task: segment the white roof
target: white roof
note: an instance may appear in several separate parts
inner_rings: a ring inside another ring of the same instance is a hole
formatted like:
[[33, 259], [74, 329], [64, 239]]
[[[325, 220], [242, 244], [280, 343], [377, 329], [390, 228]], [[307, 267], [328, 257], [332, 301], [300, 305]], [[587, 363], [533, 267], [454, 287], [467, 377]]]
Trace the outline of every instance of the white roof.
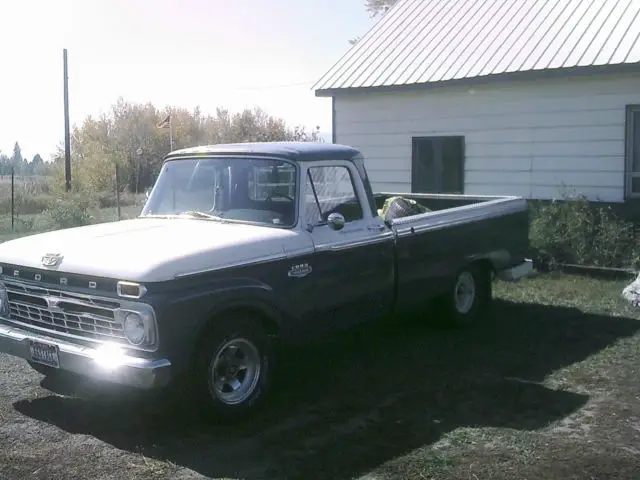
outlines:
[[399, 0], [313, 87], [320, 96], [327, 90], [370, 87], [385, 87], [438, 82], [535, 71], [630, 64], [640, 64], [640, 0]]

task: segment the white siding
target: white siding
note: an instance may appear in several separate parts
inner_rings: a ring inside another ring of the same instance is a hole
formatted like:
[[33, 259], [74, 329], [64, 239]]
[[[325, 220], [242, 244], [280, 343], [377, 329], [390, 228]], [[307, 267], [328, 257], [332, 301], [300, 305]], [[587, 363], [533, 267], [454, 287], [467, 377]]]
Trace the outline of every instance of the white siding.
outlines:
[[625, 144], [625, 107], [629, 104], [640, 104], [640, 75], [623, 75], [544, 80], [464, 87], [445, 87], [408, 91], [339, 94], [335, 99], [336, 117], [336, 142], [361, 148], [375, 190], [409, 192], [411, 188], [411, 139], [415, 136], [446, 135], [465, 135], [465, 194], [511, 194], [540, 199], [559, 197], [564, 186], [597, 201], [622, 201], [624, 197]]

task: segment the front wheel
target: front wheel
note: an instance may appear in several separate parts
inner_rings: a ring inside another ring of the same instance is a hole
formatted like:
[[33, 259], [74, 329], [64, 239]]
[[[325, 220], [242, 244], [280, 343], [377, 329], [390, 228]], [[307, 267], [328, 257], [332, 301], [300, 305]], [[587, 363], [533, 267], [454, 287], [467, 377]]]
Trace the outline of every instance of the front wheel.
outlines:
[[193, 373], [193, 381], [205, 408], [217, 418], [226, 419], [233, 419], [256, 409], [262, 402], [271, 382], [273, 358], [272, 350], [268, 337], [257, 321], [248, 318], [234, 317], [212, 328], [200, 346], [196, 369]]
[[491, 270], [476, 264], [470, 264], [457, 272], [450, 289], [440, 300], [442, 306], [448, 322], [456, 326], [465, 326], [479, 322], [488, 312], [492, 299], [492, 289]]

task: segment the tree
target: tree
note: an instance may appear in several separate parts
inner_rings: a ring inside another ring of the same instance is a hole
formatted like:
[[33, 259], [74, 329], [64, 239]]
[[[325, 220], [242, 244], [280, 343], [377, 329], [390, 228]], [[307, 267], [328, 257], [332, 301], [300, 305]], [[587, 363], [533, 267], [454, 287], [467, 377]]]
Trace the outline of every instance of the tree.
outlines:
[[324, 143], [324, 140], [320, 134], [320, 126], [316, 126], [314, 130], [310, 133], [307, 133], [304, 126], [295, 126], [293, 133], [293, 140], [298, 141], [307, 142], [311, 142]]
[[0, 153], [0, 175], [10, 175], [11, 171], [11, 159], [6, 154], [2, 153]]
[[396, 3], [397, 0], [365, 0], [365, 6], [371, 17], [375, 17], [380, 14], [383, 14]]
[[36, 154], [30, 163], [28, 168], [29, 172], [33, 175], [45, 175], [47, 171], [47, 165], [45, 165], [44, 161], [40, 155], [41, 154]]
[[[396, 2], [398, 0], [365, 0], [365, 7], [368, 12], [372, 18], [377, 16], [377, 15], [386, 13]], [[355, 38], [347, 40], [351, 46], [357, 44], [361, 37], [357, 37]]]
[[23, 166], [23, 161], [24, 161], [23, 157], [21, 153], [21, 149], [18, 142], [15, 142], [13, 152], [11, 159], [11, 164], [14, 168], [16, 174], [20, 174], [22, 170]]
[[[204, 115], [198, 107], [192, 111], [183, 108], [167, 107], [159, 109], [150, 103], [142, 104], [132, 103], [119, 99], [109, 112], [97, 118], [89, 116], [78, 126], [73, 126], [71, 139], [72, 189], [85, 192], [115, 191], [115, 165], [118, 165], [120, 186], [134, 192], [143, 190], [152, 185], [159, 171], [164, 157], [170, 150], [168, 129], [157, 127], [162, 120], [171, 115], [173, 150], [191, 146], [222, 143], [289, 140], [322, 141], [319, 135], [319, 126], [315, 132], [306, 133], [303, 128], [290, 129], [282, 119], [271, 116], [259, 108], [249, 109], [233, 114], [219, 107], [213, 115]], [[64, 187], [64, 151], [61, 144], [54, 157], [55, 188], [61, 191]]]

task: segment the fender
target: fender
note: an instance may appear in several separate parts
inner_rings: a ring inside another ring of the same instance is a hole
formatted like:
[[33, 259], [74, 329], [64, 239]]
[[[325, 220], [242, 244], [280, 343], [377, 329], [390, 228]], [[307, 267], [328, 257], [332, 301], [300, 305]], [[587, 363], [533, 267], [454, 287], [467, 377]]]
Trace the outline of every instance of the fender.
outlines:
[[242, 308], [252, 309], [260, 313], [266, 321], [267, 333], [278, 336], [279, 340], [287, 340], [291, 325], [297, 320], [296, 316], [286, 308], [285, 296], [278, 293], [269, 285], [254, 278], [234, 276], [230, 278], [215, 278], [210, 281], [190, 282], [183, 284], [178, 288], [165, 292], [162, 313], [158, 319], [161, 349], [164, 354], [170, 356], [172, 363], [185, 365], [204, 330], [213, 321], [226, 311]]
[[282, 309], [277, 306], [273, 293], [269, 291], [253, 288], [241, 288], [229, 292], [222, 301], [216, 302], [209, 311], [207, 317], [203, 321], [201, 328], [205, 328], [213, 319], [220, 318], [223, 313], [227, 311], [243, 309], [252, 310], [260, 314], [266, 321], [265, 328], [268, 334], [275, 336], [280, 336], [280, 334], [287, 331], [287, 321]]

